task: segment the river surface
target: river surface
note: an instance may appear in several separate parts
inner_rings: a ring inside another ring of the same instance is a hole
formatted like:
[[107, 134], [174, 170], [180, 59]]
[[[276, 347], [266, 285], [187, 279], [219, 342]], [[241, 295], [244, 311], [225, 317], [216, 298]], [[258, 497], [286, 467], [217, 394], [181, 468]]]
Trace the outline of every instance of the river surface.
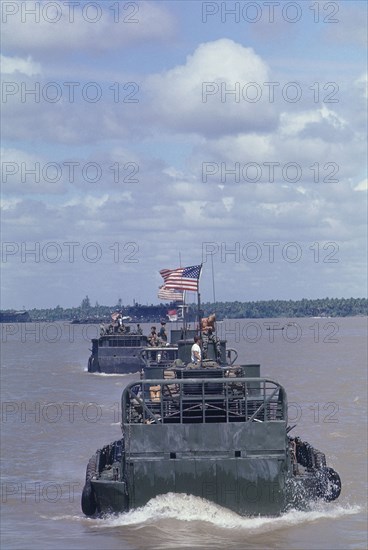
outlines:
[[[80, 502], [87, 461], [98, 448], [120, 437], [119, 401], [123, 387], [140, 375], [112, 375], [90, 374], [86, 372], [91, 337], [95, 337], [98, 327], [64, 323], [34, 324], [2, 324], [1, 381], [2, 412], [1, 423], [2, 510], [1, 549], [93, 550], [216, 549], [350, 550], [367, 548], [367, 318], [330, 318], [228, 320], [218, 324], [219, 335], [226, 338], [230, 347], [238, 348], [240, 363], [261, 363], [261, 374], [277, 380], [287, 388], [289, 404], [289, 424], [297, 424], [292, 433], [325, 452], [328, 464], [339, 472], [343, 485], [341, 497], [333, 503], [317, 505], [307, 512], [291, 511], [278, 518], [257, 517], [253, 518], [241, 517], [204, 500], [183, 494], [166, 494], [153, 499], [143, 508], [105, 519], [88, 519], [81, 513]], [[143, 325], [146, 334], [150, 325]]]

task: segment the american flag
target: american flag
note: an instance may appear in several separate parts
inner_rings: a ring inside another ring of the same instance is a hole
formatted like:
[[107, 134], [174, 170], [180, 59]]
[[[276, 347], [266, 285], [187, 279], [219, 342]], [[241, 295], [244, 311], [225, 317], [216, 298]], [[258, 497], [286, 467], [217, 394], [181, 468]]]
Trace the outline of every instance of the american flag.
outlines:
[[170, 288], [168, 288], [164, 285], [159, 288], [158, 297], [159, 298], [164, 300], [175, 301], [183, 301], [184, 296], [183, 295], [183, 291], [177, 290]]
[[202, 265], [198, 265], [189, 267], [179, 268], [174, 270], [164, 269], [160, 271], [160, 273], [164, 280], [164, 287], [170, 289], [177, 289], [198, 292], [198, 284], [201, 271]]

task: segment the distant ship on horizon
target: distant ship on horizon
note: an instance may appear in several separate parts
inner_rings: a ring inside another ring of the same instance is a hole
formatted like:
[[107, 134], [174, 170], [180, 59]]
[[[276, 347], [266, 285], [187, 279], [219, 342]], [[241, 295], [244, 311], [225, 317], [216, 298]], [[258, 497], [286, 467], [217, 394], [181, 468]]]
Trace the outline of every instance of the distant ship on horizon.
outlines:
[[7, 310], [5, 311], [0, 311], [0, 323], [11, 322], [31, 322], [32, 320], [27, 310], [22, 310], [17, 311], [13, 310]]

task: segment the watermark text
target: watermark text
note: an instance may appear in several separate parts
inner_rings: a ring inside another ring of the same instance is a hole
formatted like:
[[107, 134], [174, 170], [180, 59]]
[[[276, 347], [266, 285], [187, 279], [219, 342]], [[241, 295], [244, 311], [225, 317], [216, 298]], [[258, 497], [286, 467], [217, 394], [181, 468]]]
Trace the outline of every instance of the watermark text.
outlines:
[[295, 161], [286, 162], [282, 164], [277, 161], [267, 161], [260, 163], [254, 161], [242, 162], [238, 161], [232, 162], [214, 162], [202, 162], [201, 179], [203, 183], [241, 184], [246, 183], [273, 183], [281, 182], [294, 184], [303, 180], [315, 183], [339, 183], [338, 175], [339, 171], [339, 165], [335, 162], [326, 162], [322, 163], [316, 162], [306, 167]]
[[218, 337], [229, 342], [245, 342], [248, 344], [255, 344], [262, 340], [270, 343], [281, 342], [292, 344], [299, 342], [303, 338], [312, 339], [313, 343], [327, 343], [334, 344], [339, 343], [339, 325], [335, 322], [328, 319], [322, 321], [316, 318], [309, 326], [305, 326], [295, 321], [283, 322], [276, 320], [259, 321], [253, 320], [246, 321], [226, 320], [218, 324], [216, 332]]
[[247, 242], [202, 242], [202, 263], [206, 263], [209, 259], [215, 257], [222, 263], [232, 262], [233, 263], [257, 263], [261, 261], [272, 264], [278, 261], [283, 261], [289, 263], [296, 263], [302, 260], [311, 260], [315, 263], [320, 263], [331, 264], [339, 263], [339, 245], [335, 242], [315, 242], [302, 245], [295, 241], [288, 242], [272, 241], [257, 242], [253, 241]]
[[23, 263], [40, 263], [44, 262], [53, 264], [58, 262], [73, 263], [82, 261], [89, 263], [95, 263], [107, 260], [111, 260], [115, 263], [139, 263], [139, 247], [138, 243], [133, 241], [125, 242], [115, 242], [110, 245], [102, 245], [97, 242], [89, 242], [83, 243], [76, 241], [66, 241], [61, 243], [56, 241], [42, 242], [24, 242], [4, 241], [1, 246], [1, 262], [5, 263], [17, 261]]
[[315, 23], [334, 24], [339, 23], [339, 3], [330, 1], [323, 2], [317, 1], [313, 2], [277, 1], [224, 1], [220, 2], [210, 1], [202, 2], [202, 23], [220, 22], [225, 24], [240, 23], [246, 23], [255, 24], [259, 22], [272, 24], [280, 22], [295, 24], [306, 18]]
[[139, 12], [140, 6], [138, 2], [129, 1], [125, 2], [119, 1], [112, 2], [98, 1], [89, 2], [69, 1], [59, 1], [41, 2], [37, 1], [33, 2], [29, 1], [3, 1], [1, 4], [1, 13], [2, 23], [6, 23], [15, 21], [27, 24], [28, 23], [48, 23], [54, 25], [60, 22], [65, 25], [65, 23], [73, 24], [82, 21], [89, 24], [95, 24], [104, 20], [110, 23], [138, 24], [140, 22], [139, 17]]
[[310, 99], [315, 103], [339, 103], [339, 85], [335, 82], [327, 82], [323, 83], [315, 82], [308, 86], [303, 86], [297, 82], [293, 82], [281, 83], [276, 81], [259, 83], [257, 82], [249, 82], [245, 83], [237, 82], [232, 83], [225, 81], [220, 82], [216, 81], [208, 81], [202, 83], [202, 103], [257, 103], [262, 100], [271, 103], [281, 100], [287, 103], [296, 103], [304, 99]]
[[135, 82], [130, 82], [122, 83], [116, 82], [104, 86], [94, 81], [83, 83], [76, 81], [71, 81], [59, 83], [55, 81], [49, 82], [3, 81], [1, 87], [1, 99], [2, 103], [7, 103], [10, 99], [17, 100], [21, 103], [66, 103], [73, 104], [79, 102], [85, 102], [91, 104], [95, 104], [106, 99], [116, 103], [122, 103], [126, 104], [139, 103], [139, 85]]
[[80, 499], [81, 484], [78, 482], [65, 482], [61, 483], [53, 481], [43, 482], [32, 482], [5, 482], [1, 483], [1, 501], [4, 504], [15, 499], [19, 499], [24, 503], [35, 503], [46, 502], [51, 504], [63, 501], [74, 502], [77, 492], [77, 499]]
[[109, 165], [103, 165], [97, 162], [92, 161], [83, 163], [76, 161], [52, 162], [43, 163], [37, 162], [23, 162], [5, 161], [1, 163], [1, 179], [2, 183], [20, 183], [31, 184], [45, 183], [55, 184], [60, 182], [72, 184], [83, 181], [90, 184], [107, 182], [132, 184], [139, 183], [139, 165], [135, 162], [127, 162], [123, 163], [115, 162]]

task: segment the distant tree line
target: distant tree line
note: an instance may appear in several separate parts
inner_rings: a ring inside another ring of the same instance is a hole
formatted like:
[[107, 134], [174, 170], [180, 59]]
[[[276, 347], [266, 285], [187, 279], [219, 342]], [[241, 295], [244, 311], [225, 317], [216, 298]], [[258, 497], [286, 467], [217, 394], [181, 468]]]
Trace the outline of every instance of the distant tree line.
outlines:
[[312, 300], [304, 299], [296, 301], [288, 300], [272, 300], [252, 302], [226, 302], [208, 303], [201, 305], [205, 315], [215, 311], [219, 319], [228, 318], [264, 318], [287, 317], [331, 317], [364, 316], [368, 315], [368, 300], [365, 298], [325, 298]]
[[[218, 320], [228, 318], [265, 318], [288, 317], [329, 317], [368, 316], [368, 298], [324, 298], [313, 300], [304, 299], [296, 301], [287, 300], [272, 300], [252, 302], [220, 302], [212, 303], [208, 302], [201, 305], [202, 313], [205, 316], [215, 312]], [[93, 307], [87, 295], [78, 307], [68, 308], [63, 308], [59, 305], [54, 308], [42, 309], [32, 309], [28, 311], [32, 321], [58, 321], [62, 320], [80, 322], [109, 322], [114, 311], [121, 311], [123, 315], [131, 317], [132, 321], [157, 322], [166, 316], [168, 309], [175, 309], [175, 304], [141, 305], [137, 303], [133, 305], [123, 305], [120, 297], [115, 305], [111, 306], [100, 305], [97, 301]], [[189, 304], [187, 312], [188, 321], [192, 321], [196, 318], [197, 308], [196, 304]], [[11, 310], [0, 312], [8, 316]]]

